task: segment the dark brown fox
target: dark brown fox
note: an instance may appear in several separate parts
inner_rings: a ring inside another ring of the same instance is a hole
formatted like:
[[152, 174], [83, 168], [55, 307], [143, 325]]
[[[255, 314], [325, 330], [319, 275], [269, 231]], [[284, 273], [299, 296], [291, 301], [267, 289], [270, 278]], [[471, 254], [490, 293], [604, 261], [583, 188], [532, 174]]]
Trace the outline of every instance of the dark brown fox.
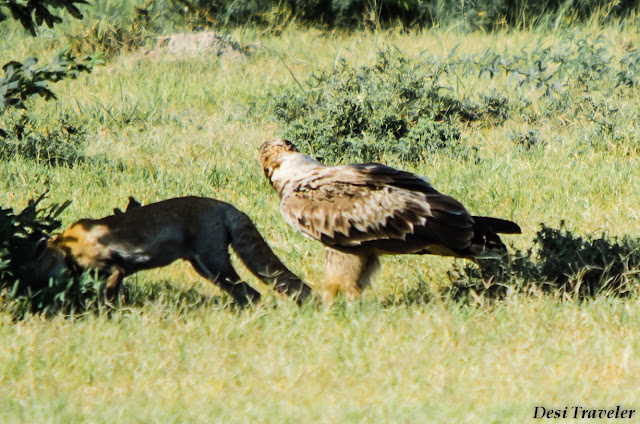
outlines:
[[229, 244], [250, 271], [264, 282], [271, 283], [276, 291], [294, 297], [299, 304], [311, 295], [312, 290], [283, 264], [276, 256], [260, 234], [248, 216], [230, 204], [215, 199], [198, 197], [182, 197], [169, 199], [144, 206], [128, 208], [126, 212], [121, 212], [99, 219], [81, 219], [70, 226], [61, 234], [57, 235], [43, 243], [37, 255], [31, 278], [35, 283], [42, 283], [65, 272], [70, 272], [77, 275], [86, 269], [95, 269], [107, 279], [106, 296], [111, 300], [117, 297], [124, 277], [141, 270], [163, 267], [179, 259], [188, 260], [198, 273], [230, 294], [239, 305], [245, 305], [259, 300], [260, 294], [240, 278], [232, 266], [228, 250]]

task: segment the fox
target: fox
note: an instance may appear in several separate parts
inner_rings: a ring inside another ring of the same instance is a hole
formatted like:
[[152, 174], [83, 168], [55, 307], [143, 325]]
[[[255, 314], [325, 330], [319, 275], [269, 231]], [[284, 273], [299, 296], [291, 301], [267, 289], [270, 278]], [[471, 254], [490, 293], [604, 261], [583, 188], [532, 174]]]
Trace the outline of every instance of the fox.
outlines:
[[290, 295], [299, 305], [312, 296], [312, 289], [282, 263], [271, 249], [248, 216], [231, 204], [211, 198], [189, 196], [168, 199], [143, 206], [131, 201], [126, 211], [115, 209], [114, 214], [98, 219], [81, 219], [72, 224], [61, 233], [42, 240], [36, 248], [34, 264], [29, 278], [31, 285], [46, 284], [50, 279], [66, 275], [78, 276], [88, 269], [96, 269], [99, 277], [107, 279], [105, 295], [108, 302], [118, 298], [124, 278], [141, 270], [164, 267], [179, 259], [187, 260], [200, 275], [231, 295], [235, 302], [242, 307], [259, 301], [261, 294], [241, 279], [233, 267], [228, 249], [230, 245], [247, 268], [260, 280], [273, 286], [278, 293]]

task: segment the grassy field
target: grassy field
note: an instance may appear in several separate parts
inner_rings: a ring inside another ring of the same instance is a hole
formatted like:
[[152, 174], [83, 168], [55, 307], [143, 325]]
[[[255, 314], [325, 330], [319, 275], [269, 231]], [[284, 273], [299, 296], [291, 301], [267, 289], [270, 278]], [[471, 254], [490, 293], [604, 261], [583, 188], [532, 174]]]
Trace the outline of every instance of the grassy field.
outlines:
[[[534, 407], [640, 408], [640, 315], [637, 293], [629, 298], [601, 297], [581, 301], [561, 296], [513, 293], [502, 300], [460, 303], [437, 295], [449, 282], [452, 259], [428, 257], [385, 257], [382, 270], [360, 303], [316, 310], [271, 297], [255, 309], [235, 313], [222, 305], [226, 299], [184, 263], [135, 275], [128, 285], [164, 287], [140, 305], [129, 305], [114, 313], [45, 319], [34, 315], [16, 323], [8, 313], [0, 314], [0, 422], [132, 422], [521, 422], [533, 419]], [[59, 101], [33, 100], [30, 112], [41, 128], [53, 130], [63, 118], [84, 130], [83, 152], [92, 159], [72, 166], [50, 166], [24, 157], [0, 161], [0, 206], [19, 208], [48, 188], [52, 202], [73, 201], [62, 217], [66, 226], [78, 218], [105, 216], [133, 195], [144, 203], [188, 194], [214, 197], [231, 203], [247, 213], [289, 268], [321, 290], [323, 247], [290, 229], [280, 216], [277, 199], [258, 167], [257, 149], [264, 140], [281, 135], [282, 127], [267, 109], [269, 94], [308, 80], [311, 74], [331, 70], [340, 57], [354, 66], [372, 65], [379, 49], [395, 45], [406, 58], [445, 58], [456, 48], [459, 55], [482, 55], [488, 47], [504, 55], [558, 45], [565, 33], [539, 31], [462, 34], [458, 30], [357, 32], [348, 34], [291, 28], [274, 37], [246, 28], [230, 35], [244, 44], [259, 42], [261, 47], [247, 58], [136, 52], [119, 54], [91, 74], [54, 85]], [[539, 87], [515, 89], [506, 78], [481, 79], [475, 72], [451, 76], [450, 89], [458, 94], [496, 90], [527, 105], [498, 125], [462, 124], [460, 139], [478, 153], [474, 160], [443, 154], [426, 155], [412, 165], [387, 156], [382, 160], [426, 176], [439, 190], [460, 199], [473, 213], [511, 218], [522, 226], [524, 235], [507, 237], [514, 248], [528, 249], [541, 223], [557, 227], [563, 220], [576, 234], [640, 235], [640, 90], [635, 86], [617, 88], [611, 75], [571, 90], [565, 108], [554, 109]], [[0, 25], [0, 64], [32, 54], [47, 59], [66, 42], [65, 32], [81, 31], [77, 21], [32, 39], [11, 24]], [[622, 24], [599, 28], [594, 25], [570, 30], [575, 38], [598, 42], [615, 61], [640, 44], [638, 29]], [[269, 292], [236, 261], [242, 276], [265, 293]], [[519, 148], [523, 133], [535, 135], [535, 144]], [[426, 289], [419, 302], [410, 294]]]

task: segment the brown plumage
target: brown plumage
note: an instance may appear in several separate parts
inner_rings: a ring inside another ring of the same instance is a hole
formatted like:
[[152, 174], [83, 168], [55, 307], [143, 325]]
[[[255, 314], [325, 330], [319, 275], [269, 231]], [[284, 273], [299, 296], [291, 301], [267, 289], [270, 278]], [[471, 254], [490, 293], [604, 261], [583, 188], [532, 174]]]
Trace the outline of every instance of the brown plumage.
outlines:
[[327, 247], [327, 261], [325, 267], [325, 282], [330, 295], [344, 291], [348, 298], [356, 297], [369, 283], [372, 275], [379, 266], [378, 256], [384, 254], [432, 254], [473, 259], [486, 255], [505, 254], [506, 250], [497, 233], [521, 233], [519, 226], [513, 222], [496, 218], [471, 216], [460, 202], [435, 190], [426, 180], [413, 174], [376, 163], [336, 166], [327, 166], [300, 152], [291, 142], [284, 140], [273, 140], [263, 143], [260, 152], [260, 159], [265, 175], [281, 199], [281, 211], [286, 221], [304, 234], [321, 242]]

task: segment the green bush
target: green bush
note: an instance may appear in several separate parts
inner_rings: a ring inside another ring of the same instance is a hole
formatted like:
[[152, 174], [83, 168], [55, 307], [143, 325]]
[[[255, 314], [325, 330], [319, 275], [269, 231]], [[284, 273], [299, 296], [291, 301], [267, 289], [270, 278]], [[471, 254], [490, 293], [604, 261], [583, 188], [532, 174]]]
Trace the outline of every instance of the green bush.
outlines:
[[37, 245], [43, 237], [46, 237], [61, 226], [58, 216], [70, 203], [69, 201], [61, 204], [54, 204], [45, 208], [39, 207], [46, 194], [44, 194], [35, 200], [30, 200], [25, 208], [20, 212], [16, 214], [12, 208], [0, 208], [0, 288], [11, 287], [23, 277], [27, 271], [27, 267], [33, 258]]
[[[66, 46], [56, 56], [50, 64], [38, 66], [38, 58], [28, 57], [21, 62], [13, 60], [3, 66], [4, 75], [0, 80], [0, 136], [0, 158], [5, 159], [13, 158], [17, 155], [30, 157], [56, 164], [61, 163], [75, 163], [78, 159], [75, 140], [79, 131], [73, 126], [64, 126], [66, 134], [59, 130], [53, 132], [37, 133], [29, 118], [19, 113], [16, 119], [15, 110], [23, 111], [27, 109], [27, 99], [37, 95], [47, 100], [56, 99], [56, 94], [49, 88], [49, 83], [69, 78], [74, 79], [82, 72], [90, 73], [94, 67], [104, 63], [99, 52], [79, 58], [71, 52], [71, 46]], [[2, 11], [8, 9], [13, 19], [17, 21], [35, 37], [36, 28], [44, 23], [50, 28], [63, 21], [60, 17], [51, 12], [56, 9], [64, 9], [75, 18], [81, 19], [84, 17], [76, 5], [88, 4], [85, 0], [30, 0], [25, 3], [13, 0], [0, 0], [0, 22], [8, 18]]]
[[0, 309], [11, 314], [18, 319], [29, 313], [41, 313], [47, 315], [59, 313], [68, 313], [73, 314], [101, 308], [103, 304], [100, 300], [106, 283], [96, 278], [95, 273], [88, 272], [80, 278], [65, 278], [51, 279], [45, 286], [36, 286], [28, 283], [30, 269], [43, 240], [48, 239], [53, 232], [61, 227], [59, 216], [71, 202], [67, 201], [61, 204], [52, 204], [47, 207], [41, 207], [41, 203], [45, 197], [45, 193], [35, 200], [31, 200], [21, 212], [15, 213], [12, 208], [0, 208]]
[[94, 273], [88, 272], [77, 278], [65, 278], [51, 279], [46, 286], [37, 288], [26, 286], [17, 281], [10, 290], [5, 290], [0, 297], [1, 309], [9, 313], [16, 319], [20, 319], [29, 314], [40, 314], [48, 317], [58, 314], [77, 315], [88, 312], [98, 312], [109, 309], [104, 301], [103, 295], [107, 282], [97, 277]]
[[506, 257], [501, 260], [488, 260], [480, 261], [478, 266], [470, 264], [461, 268], [457, 267], [451, 272], [452, 286], [446, 290], [451, 297], [458, 298], [468, 298], [471, 292], [488, 298], [502, 297], [510, 290], [526, 291], [535, 287], [545, 292], [555, 292], [575, 298], [592, 297], [598, 295], [608, 295], [623, 296], [636, 293], [640, 279], [640, 239], [607, 237], [606, 235], [583, 237], [575, 235], [562, 225], [558, 228], [547, 227], [543, 223], [534, 240], [534, 246], [526, 252], [517, 251], [510, 259]]
[[91, 72], [94, 67], [104, 62], [99, 54], [88, 55], [79, 60], [68, 45], [59, 52], [52, 62], [43, 66], [38, 66], [36, 57], [28, 57], [22, 62], [12, 61], [2, 66], [5, 73], [0, 80], [0, 160], [10, 160], [16, 157], [24, 157], [55, 165], [72, 165], [84, 159], [81, 151], [84, 140], [84, 132], [80, 126], [68, 121], [67, 117], [58, 118], [59, 126], [53, 128], [41, 119], [34, 119], [24, 112], [27, 108], [27, 101], [30, 97], [39, 96], [47, 100], [56, 99], [56, 95], [49, 87], [49, 82], [56, 82], [66, 78], [75, 79], [81, 72]]
[[415, 164], [425, 156], [436, 152], [467, 157], [471, 151], [460, 139], [460, 125], [464, 122], [482, 121], [486, 122], [503, 121], [508, 116], [508, 101], [503, 98], [485, 97], [479, 102], [453, 96], [441, 84], [441, 77], [446, 70], [437, 62], [413, 62], [406, 59], [397, 50], [388, 49], [379, 51], [375, 65], [356, 68], [341, 60], [333, 71], [311, 76], [304, 86], [285, 89], [283, 92], [271, 95], [269, 108], [272, 114], [282, 125], [284, 137], [292, 140], [328, 161], [335, 162], [346, 158], [365, 162], [378, 160], [388, 154]]
[[250, 0], [246, 1], [228, 0], [170, 0], [169, 2], [178, 13], [194, 27], [199, 28], [206, 26], [237, 26], [249, 23], [267, 26], [280, 26], [288, 21], [332, 28], [377, 28], [400, 24], [406, 27], [420, 27], [447, 26], [461, 23], [467, 29], [491, 29], [502, 27], [555, 26], [559, 23], [584, 22], [596, 16], [602, 22], [615, 17], [631, 16], [638, 11], [638, 0], [628, 0], [613, 2], [605, 0], [490, 0], [451, 1], [441, 0], [282, 0], [275, 2], [267, 0]]
[[[280, 88], [267, 96], [266, 107], [273, 118], [279, 122], [282, 136], [296, 142], [308, 151], [331, 162], [345, 161], [375, 161], [384, 156], [394, 156], [406, 162], [416, 162], [426, 155], [443, 154], [465, 158], [475, 158], [476, 154], [461, 137], [463, 125], [486, 126], [501, 125], [511, 118], [524, 120], [530, 124], [556, 116], [575, 122], [583, 122], [585, 151], [620, 147], [638, 150], [637, 117], [630, 111], [618, 111], [603, 99], [618, 98], [632, 99], [640, 82], [640, 49], [630, 45], [620, 58], [611, 55], [603, 38], [581, 37], [571, 31], [563, 34], [554, 46], [535, 45], [514, 54], [487, 49], [484, 53], [470, 56], [457, 54], [455, 50], [445, 57], [423, 57], [410, 60], [396, 50], [388, 48], [379, 52], [375, 62], [371, 66], [353, 67], [343, 60], [337, 62], [333, 69], [314, 75], [296, 85]], [[534, 130], [520, 134], [513, 134], [514, 148], [522, 153], [547, 145], [549, 140], [541, 140]], [[455, 85], [460, 80], [466, 81], [466, 88]]]

